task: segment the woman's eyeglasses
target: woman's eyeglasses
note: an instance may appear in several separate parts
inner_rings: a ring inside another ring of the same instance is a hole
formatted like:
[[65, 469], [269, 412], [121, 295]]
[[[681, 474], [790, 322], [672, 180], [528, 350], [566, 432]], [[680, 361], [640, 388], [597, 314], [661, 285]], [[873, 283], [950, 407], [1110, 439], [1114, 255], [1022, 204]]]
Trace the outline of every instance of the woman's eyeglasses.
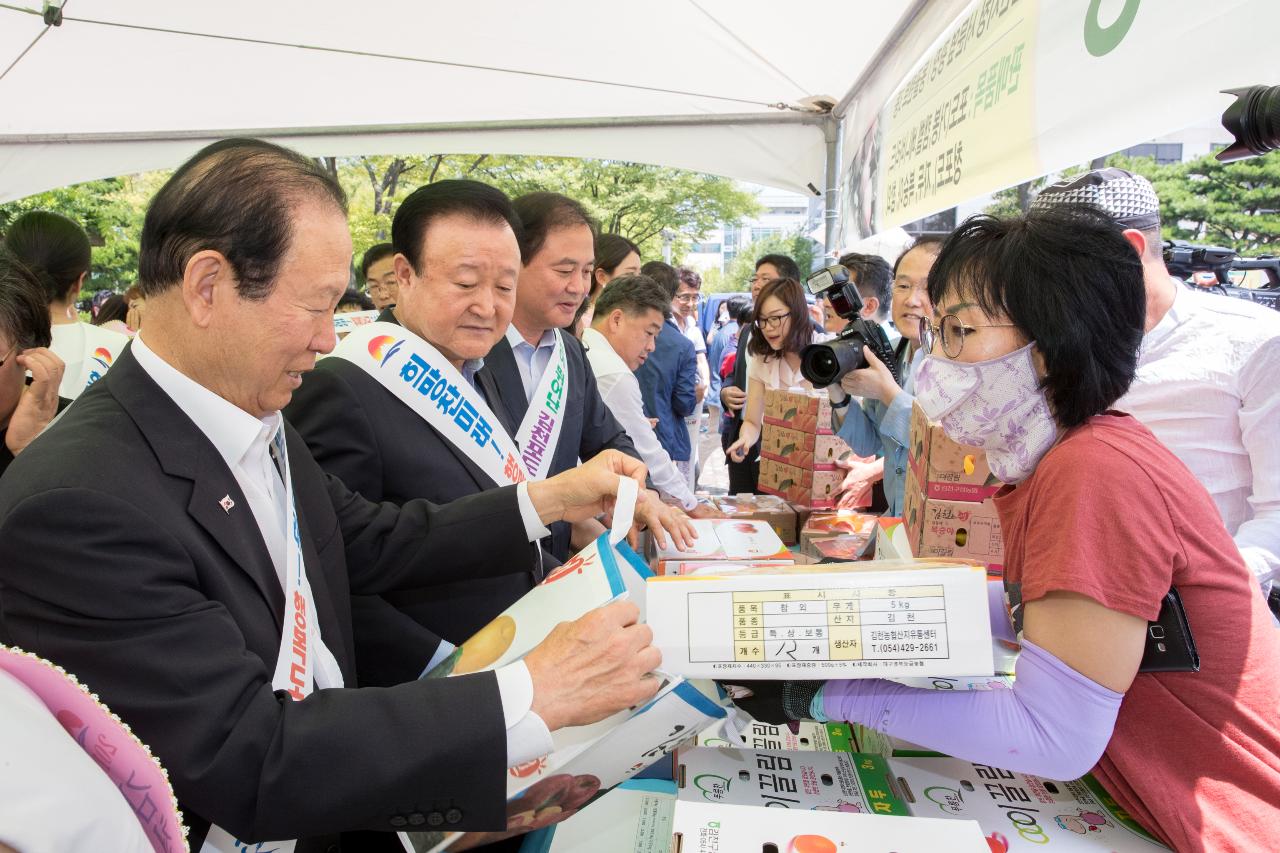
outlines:
[[756, 325], [763, 330], [772, 330], [780, 327], [786, 321], [790, 319], [790, 313], [770, 316], [762, 316], [756, 321]]
[[1011, 328], [1017, 325], [1012, 323], [998, 324], [966, 325], [956, 314], [946, 314], [936, 326], [927, 318], [922, 317], [920, 321], [920, 343], [926, 354], [933, 351], [935, 340], [941, 345], [942, 352], [949, 358], [957, 359], [962, 351], [965, 338], [975, 330], [985, 328]]

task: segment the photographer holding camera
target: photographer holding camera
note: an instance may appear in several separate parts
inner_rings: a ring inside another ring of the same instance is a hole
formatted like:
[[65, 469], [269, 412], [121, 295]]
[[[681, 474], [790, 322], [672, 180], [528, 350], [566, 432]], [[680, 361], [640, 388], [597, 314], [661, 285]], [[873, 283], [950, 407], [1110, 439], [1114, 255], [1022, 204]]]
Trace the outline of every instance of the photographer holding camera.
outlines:
[[[829, 390], [833, 408], [833, 428], [858, 456], [879, 456], [874, 462], [849, 462], [840, 507], [849, 506], [870, 485], [883, 479], [888, 515], [896, 516], [902, 513], [909, 432], [915, 374], [919, 364], [919, 331], [921, 318], [933, 319], [932, 305], [927, 294], [928, 275], [942, 244], [942, 237], [921, 237], [899, 256], [893, 268], [892, 318], [902, 337], [893, 351], [896, 371], [904, 379], [900, 386], [889, 366], [868, 347], [862, 349], [867, 366], [846, 372]], [[859, 285], [872, 284], [864, 281], [888, 271], [866, 262], [849, 266]], [[861, 398], [858, 405], [850, 405], [854, 397]]]

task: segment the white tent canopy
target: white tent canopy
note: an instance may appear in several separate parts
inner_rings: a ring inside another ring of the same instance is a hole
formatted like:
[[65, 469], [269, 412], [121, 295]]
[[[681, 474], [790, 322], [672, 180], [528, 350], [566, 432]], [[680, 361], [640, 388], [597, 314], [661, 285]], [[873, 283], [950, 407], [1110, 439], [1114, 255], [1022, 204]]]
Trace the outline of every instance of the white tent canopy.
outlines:
[[[827, 0], [800, 0], [782, 5], [754, 0], [666, 0], [626, 7], [582, 0], [448, 4], [390, 0], [356, 4], [334, 0], [222, 0], [216, 3], [163, 3], [150, 0], [66, 0], [60, 26], [47, 26], [33, 0], [0, 6], [0, 201], [91, 178], [175, 165], [208, 141], [236, 133], [269, 137], [316, 156], [386, 153], [533, 153], [616, 158], [682, 167], [800, 191], [822, 190], [836, 123], [804, 102], [814, 95], [839, 101], [881, 50], [922, 14], [921, 0], [834, 3]], [[944, 26], [963, 2], [927, 3]]]

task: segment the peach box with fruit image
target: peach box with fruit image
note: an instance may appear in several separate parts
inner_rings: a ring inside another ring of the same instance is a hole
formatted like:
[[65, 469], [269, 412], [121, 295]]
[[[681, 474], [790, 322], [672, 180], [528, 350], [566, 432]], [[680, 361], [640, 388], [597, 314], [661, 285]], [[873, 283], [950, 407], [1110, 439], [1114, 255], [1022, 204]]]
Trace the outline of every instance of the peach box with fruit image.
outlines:
[[851, 456], [852, 452], [848, 445], [837, 435], [817, 434], [766, 423], [763, 428], [761, 450], [762, 457], [793, 466], [807, 469], [830, 470], [837, 468], [837, 462]]
[[842, 470], [815, 470], [800, 468], [766, 458], [761, 458], [758, 485], [761, 491], [781, 497], [795, 504], [800, 504], [816, 509], [828, 509], [834, 507], [840, 495], [840, 488], [843, 484], [844, 474]]
[[830, 401], [826, 392], [817, 392], [794, 389], [787, 390], [772, 389], [765, 392], [764, 423], [780, 426], [806, 433], [833, 434]]
[[958, 444], [947, 436], [940, 424], [930, 422], [920, 406], [916, 404], [912, 408], [908, 454], [908, 464], [927, 498], [942, 500], [980, 502], [994, 494], [1002, 486], [992, 473], [982, 450]]

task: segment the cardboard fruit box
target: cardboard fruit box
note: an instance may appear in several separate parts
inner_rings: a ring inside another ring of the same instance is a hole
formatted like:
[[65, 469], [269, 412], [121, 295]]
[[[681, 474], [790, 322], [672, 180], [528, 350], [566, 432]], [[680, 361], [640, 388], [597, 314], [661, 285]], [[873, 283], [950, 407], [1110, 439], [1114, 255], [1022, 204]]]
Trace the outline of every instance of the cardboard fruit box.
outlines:
[[998, 515], [992, 498], [977, 502], [943, 500], [926, 497], [913, 472], [909, 470], [905, 487], [903, 512], [910, 550], [916, 557], [972, 559], [987, 564], [989, 570], [999, 573], [1003, 566], [1004, 544]]
[[787, 809], [820, 810], [852, 814], [910, 815], [907, 803], [894, 794], [888, 762], [883, 756], [831, 751], [788, 752], [732, 748], [701, 747], [682, 750], [677, 773], [678, 799], [687, 801], [764, 806]]
[[780, 426], [805, 433], [833, 435], [832, 422], [832, 411], [828, 393], [813, 391], [773, 389], [765, 391], [764, 423]]
[[937, 853], [990, 853], [991, 849], [983, 837], [976, 822], [861, 814], [822, 810], [790, 809], [693, 801], [677, 799], [673, 820], [672, 853], [733, 853], [761, 851], [784, 853]]
[[728, 518], [766, 521], [771, 526], [785, 545], [795, 544], [797, 540], [798, 526], [797, 512], [788, 502], [774, 495], [739, 494], [711, 497], [711, 504]]
[[911, 550], [909, 533], [902, 518], [885, 516], [877, 518], [877, 528], [875, 540], [874, 560], [885, 560], [912, 559], [914, 555]]
[[835, 435], [806, 432], [765, 422], [762, 432], [761, 457], [797, 467], [809, 469], [832, 470], [837, 467], [836, 462], [852, 456], [852, 450], [842, 439]]
[[758, 486], [765, 493], [778, 496], [790, 502], [814, 508], [833, 508], [839, 496], [845, 473], [841, 470], [819, 471], [796, 467], [767, 458], [761, 458]]
[[898, 789], [908, 801], [912, 816], [976, 821], [994, 850], [1016, 853], [1049, 849], [1066, 853], [1151, 853], [1167, 850], [1132, 820], [1091, 776], [1071, 781], [1052, 780], [949, 757], [893, 757], [888, 760]]
[[958, 444], [947, 436], [939, 423], [930, 422], [920, 405], [916, 404], [912, 408], [908, 454], [909, 466], [923, 489], [924, 495], [930, 499], [979, 502], [994, 494], [1002, 486], [991, 472], [983, 450]]

